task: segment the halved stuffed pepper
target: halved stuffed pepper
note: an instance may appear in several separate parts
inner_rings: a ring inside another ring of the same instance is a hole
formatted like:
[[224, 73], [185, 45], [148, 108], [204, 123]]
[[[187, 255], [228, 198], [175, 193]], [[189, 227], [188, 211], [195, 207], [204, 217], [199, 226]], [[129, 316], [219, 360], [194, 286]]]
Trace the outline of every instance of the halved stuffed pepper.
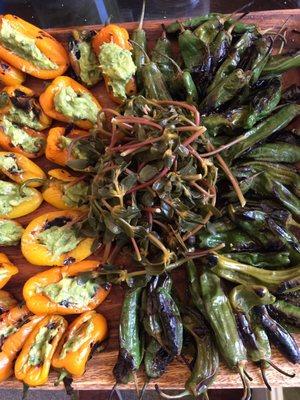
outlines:
[[51, 315], [44, 318], [36, 325], [27, 338], [19, 355], [16, 361], [14, 370], [16, 378], [22, 381], [29, 386], [39, 386], [44, 384], [47, 382], [52, 358], [58, 344], [67, 327], [67, 322], [62, 316], [56, 315]]
[[97, 100], [89, 90], [71, 78], [66, 76], [60, 76], [53, 81], [40, 96], [40, 103], [43, 110], [48, 116], [62, 122], [73, 123], [83, 129], [89, 129], [96, 125], [98, 114], [101, 110], [101, 107]]
[[129, 34], [125, 28], [112, 24], [110, 24], [103, 27], [94, 37], [92, 41], [93, 48], [98, 57], [100, 66], [104, 79], [107, 91], [113, 101], [120, 104], [124, 102], [128, 96], [135, 94], [137, 90], [134, 76], [136, 71], [136, 67], [133, 61], [131, 51], [132, 47], [129, 41]]
[[89, 190], [89, 184], [84, 176], [78, 176], [80, 177], [72, 176], [68, 171], [61, 169], [53, 169], [48, 172], [50, 178], [42, 193], [44, 200], [56, 208], [64, 210], [77, 209], [88, 209], [89, 197], [88, 198]]
[[63, 74], [66, 70], [69, 64], [67, 52], [62, 45], [56, 39], [46, 32], [24, 20], [14, 15], [7, 14], [0, 16], [0, 57], [7, 62], [20, 70], [40, 79], [53, 79], [58, 76]]
[[0, 353], [0, 383], [13, 374], [14, 361], [22, 348], [27, 338], [36, 325], [45, 317], [33, 315], [31, 313], [25, 305], [20, 304], [16, 305], [0, 317], [0, 332], [1, 336]]
[[22, 235], [24, 231], [24, 230], [21, 224], [16, 221], [8, 219], [2, 218], [0, 218], [0, 246], [14, 246], [19, 244]]
[[103, 315], [99, 314], [94, 311], [87, 311], [76, 318], [69, 326], [62, 338], [56, 350], [52, 359], [52, 366], [56, 369], [60, 371], [61, 378], [67, 375], [74, 377], [80, 377], [84, 374], [88, 360], [90, 359], [93, 351], [107, 336], [108, 331], [107, 322]]
[[105, 282], [100, 274], [101, 262], [92, 260], [86, 260], [66, 267], [56, 267], [37, 274], [30, 278], [25, 284], [23, 288], [23, 295], [29, 309], [36, 314], [60, 314], [64, 315], [71, 314], [77, 314], [94, 309], [105, 300], [110, 290], [111, 285]]
[[0, 95], [0, 114], [8, 119], [12, 122], [22, 127], [23, 126], [39, 131], [48, 128], [51, 124], [52, 120], [43, 111], [33, 90], [20, 84], [19, 86], [8, 86], [3, 89]]
[[13, 181], [17, 183], [23, 183], [28, 180], [27, 187], [37, 187], [42, 185], [44, 180], [46, 179], [46, 175], [42, 169], [36, 164], [25, 156], [17, 153], [11, 152], [0, 152], [0, 171], [7, 176]]
[[0, 180], [0, 218], [12, 218], [12, 219], [21, 217], [30, 213], [37, 209], [39, 207], [43, 200], [42, 196], [40, 192], [34, 188], [28, 187], [22, 187], [22, 185], [16, 183]]
[[29, 262], [35, 265], [46, 265], [51, 266], [55, 265], [59, 266], [68, 265], [82, 260], [88, 257], [92, 253], [93, 238], [83, 237], [80, 232], [80, 224], [85, 217], [85, 214], [79, 211], [71, 210], [57, 211], [44, 214], [36, 218], [30, 222], [21, 238], [21, 249], [24, 256]]
[[84, 84], [89, 87], [93, 86], [101, 80], [102, 76], [98, 60], [96, 55], [92, 47], [91, 42], [92, 39], [96, 33], [95, 31], [79, 31], [75, 30], [72, 32], [72, 36], [69, 40], [68, 44], [69, 50], [69, 54], [71, 65], [79, 80]]
[[62, 166], [66, 166], [69, 161], [80, 160], [87, 160], [87, 154], [81, 151], [78, 145], [80, 140], [90, 135], [87, 131], [72, 129], [74, 128], [56, 127], [49, 130], [46, 147], [45, 154], [47, 159], [53, 162]]
[[[17, 274], [18, 273], [18, 269], [15, 265], [11, 263], [7, 256], [3, 253], [0, 253], [0, 289], [2, 289], [5, 285], [11, 278], [13, 276]], [[0, 335], [1, 337], [1, 332]]]
[[26, 77], [24, 73], [20, 70], [16, 68], [4, 61], [0, 59], [0, 81], [3, 85], [8, 86], [13, 86], [20, 85], [24, 82]]

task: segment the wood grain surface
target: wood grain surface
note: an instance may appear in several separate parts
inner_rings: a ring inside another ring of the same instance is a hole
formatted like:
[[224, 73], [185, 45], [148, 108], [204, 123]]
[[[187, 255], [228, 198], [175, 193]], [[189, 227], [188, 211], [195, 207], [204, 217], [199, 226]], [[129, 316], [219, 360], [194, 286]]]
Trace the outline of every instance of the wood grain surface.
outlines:
[[[120, 287], [114, 287], [106, 301], [99, 307], [99, 311], [107, 317], [110, 329], [110, 335], [106, 351], [96, 355], [89, 361], [85, 375], [81, 378], [74, 381], [74, 386], [78, 389], [84, 390], [99, 389], [108, 390], [114, 385], [114, 379], [112, 373], [112, 369], [116, 359], [118, 344], [118, 323], [124, 290]], [[270, 29], [277, 32], [284, 23], [288, 29], [286, 50], [299, 49], [300, 45], [300, 35], [292, 31], [300, 27], [300, 10], [279, 10], [274, 11], [251, 13], [246, 17], [244, 21], [256, 23], [262, 29]], [[14, 294], [18, 299], [22, 300], [22, 287], [25, 281], [34, 274], [47, 269], [48, 268], [30, 265], [23, 257], [18, 246], [9, 248], [0, 248], [19, 268], [20, 272], [4, 287]], [[297, 373], [295, 378], [291, 379], [282, 375], [270, 368], [267, 372], [269, 381], [272, 386], [300, 386], [300, 367], [288, 363], [274, 350], [272, 360], [280, 367], [289, 371], [293, 370]], [[163, 377], [156, 382], [163, 388], [177, 389], [182, 388], [189, 373], [185, 366], [175, 361], [168, 368]], [[234, 388], [241, 387], [240, 377], [222, 365], [220, 372], [212, 388]], [[150, 49], [154, 41], [159, 36], [161, 23], [169, 23], [165, 21], [148, 21], [144, 24], [149, 42]], [[25, 226], [36, 216], [55, 209], [43, 202], [41, 207], [35, 212], [18, 220]], [[114, 106], [109, 99], [102, 84], [92, 90], [103, 106]], [[34, 89], [38, 95], [46, 88], [48, 82], [28, 77], [25, 85]], [[258, 369], [250, 363], [247, 369], [253, 379], [252, 387], [264, 387]], [[64, 28], [47, 30], [65, 44], [72, 28]], [[285, 78], [285, 84], [300, 83], [299, 71], [290, 71]], [[21, 388], [21, 383], [12, 378], [2, 383], [0, 387], [13, 388]], [[46, 171], [54, 166], [43, 157], [36, 162]], [[56, 389], [53, 385], [56, 373], [52, 372], [47, 386], [41, 387], [47, 389]], [[175, 272], [176, 280], [182, 282], [184, 278], [182, 272]], [[124, 23], [123, 26], [130, 30], [136, 27], [136, 23]], [[88, 26], [77, 28], [81, 29], [99, 29], [100, 26]], [[139, 377], [141, 386], [144, 379], [142, 372]], [[295, 336], [300, 345], [300, 334]], [[149, 384], [152, 389], [154, 384]]]

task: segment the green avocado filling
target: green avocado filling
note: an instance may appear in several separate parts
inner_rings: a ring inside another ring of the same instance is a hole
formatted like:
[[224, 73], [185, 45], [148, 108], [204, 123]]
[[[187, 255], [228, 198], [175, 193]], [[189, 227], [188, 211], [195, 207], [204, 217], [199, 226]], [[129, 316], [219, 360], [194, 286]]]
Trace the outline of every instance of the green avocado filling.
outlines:
[[50, 299], [54, 302], [67, 307], [71, 307], [82, 308], [86, 307], [97, 292], [100, 286], [99, 276], [95, 276], [90, 272], [87, 273], [83, 273], [77, 276], [73, 277], [66, 277], [60, 280], [59, 282], [47, 285], [42, 289], [42, 293], [46, 295]]
[[6, 338], [14, 333], [18, 330], [18, 326], [16, 325], [4, 325], [0, 330], [0, 343], [4, 343], [3, 342]]
[[88, 194], [89, 184], [88, 186], [86, 182], [81, 181], [71, 186], [67, 186], [67, 185], [64, 187], [63, 192], [64, 193], [62, 197], [64, 202], [70, 207], [79, 207], [83, 205], [88, 203]]
[[2, 121], [2, 125], [4, 133], [9, 137], [11, 142], [13, 146], [17, 147], [21, 147], [25, 152], [32, 153], [38, 153], [45, 144], [45, 140], [40, 137], [32, 137], [24, 130], [17, 125], [10, 121], [7, 117], [3, 117]]
[[58, 332], [58, 327], [51, 327], [43, 326], [37, 334], [28, 354], [28, 365], [33, 366], [37, 366], [43, 364], [44, 360], [48, 358], [50, 354], [52, 349], [52, 345], [51, 343], [57, 334]]
[[8, 153], [10, 154], [1, 155], [0, 158], [0, 169], [4, 170], [10, 173], [11, 174], [17, 175], [22, 173], [24, 171], [20, 167], [17, 162], [17, 159], [14, 153]]
[[92, 86], [96, 84], [100, 80], [101, 76], [101, 72], [96, 55], [95, 54], [92, 49], [91, 42], [79, 42], [77, 46], [80, 53], [80, 57], [78, 61], [80, 69], [80, 80], [88, 86]]
[[19, 242], [21, 238], [22, 234], [24, 230], [21, 225], [20, 225], [13, 221], [9, 220], [0, 220], [0, 245], [3, 246], [8, 246], [17, 245]]
[[2, 17], [2, 23], [0, 33], [0, 40], [3, 46], [14, 53], [26, 60], [30, 61], [36, 66], [42, 69], [51, 70], [57, 69], [58, 65], [45, 56], [36, 45], [34, 39], [27, 36], [20, 32], [15, 29], [9, 21]]
[[21, 126], [26, 126], [32, 129], [36, 130], [40, 130], [43, 128], [42, 124], [41, 124], [33, 111], [34, 110], [26, 111], [25, 111], [21, 109], [14, 106], [12, 106], [8, 112], [7, 114], [7, 118], [12, 122], [17, 124]]
[[113, 91], [113, 95], [121, 99], [126, 99], [126, 85], [129, 81], [136, 71], [136, 67], [132, 59], [132, 56], [130, 51], [122, 48], [114, 43], [104, 43], [101, 47], [99, 57], [99, 61], [102, 72], [109, 80], [109, 84]]
[[81, 242], [82, 238], [78, 234], [77, 230], [73, 227], [69, 227], [63, 226], [61, 227], [53, 226], [43, 231], [38, 235], [38, 239], [41, 244], [45, 245], [48, 250], [56, 257], [75, 249], [77, 245]]
[[78, 351], [83, 344], [87, 341], [87, 339], [94, 328], [94, 323], [90, 320], [82, 324], [72, 337], [69, 338], [64, 344], [61, 351], [60, 358], [63, 359], [67, 354], [67, 353], [71, 351], [74, 352]]
[[70, 118], [74, 121], [79, 120], [87, 120], [94, 124], [97, 120], [97, 117], [99, 110], [92, 97], [89, 93], [76, 93], [71, 86], [61, 88], [54, 97], [54, 104], [56, 111]]
[[26, 187], [22, 188], [22, 193], [20, 193], [19, 185], [15, 183], [0, 180], [0, 214], [5, 215], [11, 212], [15, 206], [17, 206], [23, 202], [28, 200], [34, 193], [33, 189]]

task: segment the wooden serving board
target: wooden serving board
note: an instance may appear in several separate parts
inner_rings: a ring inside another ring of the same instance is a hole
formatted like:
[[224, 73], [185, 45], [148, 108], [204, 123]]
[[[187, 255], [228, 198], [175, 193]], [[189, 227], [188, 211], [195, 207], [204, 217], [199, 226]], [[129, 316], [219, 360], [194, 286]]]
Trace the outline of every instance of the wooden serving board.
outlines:
[[[114, 287], [106, 301], [99, 307], [99, 311], [105, 315], [109, 323], [110, 333], [108, 346], [104, 352], [97, 354], [89, 361], [85, 375], [81, 378], [74, 381], [74, 387], [81, 390], [96, 389], [108, 390], [112, 388], [114, 381], [112, 369], [116, 360], [118, 345], [118, 324], [123, 295], [123, 289], [119, 287]], [[300, 35], [292, 31], [300, 27], [300, 10], [279, 10], [263, 12], [251, 13], [243, 20], [250, 23], [256, 23], [262, 29], [271, 29], [277, 32], [283, 24], [288, 28], [286, 51], [300, 47]], [[48, 268], [30, 265], [23, 257], [19, 247], [7, 247], [0, 250], [6, 253], [9, 257], [19, 268], [19, 273], [4, 287], [16, 296], [20, 301], [22, 298], [22, 287], [26, 280], [33, 275]], [[300, 367], [288, 363], [275, 349], [272, 360], [283, 369], [290, 371], [294, 370], [297, 374], [294, 379], [287, 378], [270, 368], [267, 373], [271, 386], [300, 386]], [[166, 373], [157, 382], [162, 388], [175, 389], [180, 389], [184, 387], [184, 383], [189, 375], [188, 369], [182, 364], [175, 361], [168, 368]], [[242, 386], [238, 375], [233, 373], [222, 365], [218, 376], [212, 388], [235, 388]], [[148, 21], [144, 24], [147, 34], [150, 50], [155, 40], [161, 35], [161, 23], [167, 23], [171, 21]], [[103, 106], [115, 107], [106, 94], [103, 84], [100, 84], [92, 90]], [[35, 212], [18, 220], [25, 226], [35, 217], [49, 211], [54, 211], [54, 208], [43, 202], [41, 207]], [[48, 29], [49, 33], [53, 34], [59, 41], [65, 44], [70, 33], [74, 27], [58, 29]], [[44, 90], [48, 82], [28, 77], [24, 85], [32, 88], [39, 94]], [[257, 368], [249, 363], [247, 370], [253, 378], [252, 387], [264, 387], [263, 383]], [[285, 77], [285, 84], [300, 83], [299, 71], [290, 71]], [[21, 388], [21, 383], [12, 378], [0, 385], [0, 388]], [[55, 166], [43, 157], [36, 162], [46, 171]], [[51, 372], [48, 385], [41, 387], [47, 389], [56, 389], [53, 385], [57, 373]], [[130, 31], [136, 28], [137, 23], [126, 23], [122, 24]], [[76, 27], [76, 29], [93, 29], [98, 30], [100, 26], [94, 26]], [[175, 273], [178, 281], [183, 281], [183, 275], [180, 271]], [[141, 386], [144, 378], [141, 373], [140, 382]], [[300, 346], [300, 334], [296, 338]], [[152, 389], [154, 384], [149, 384]]]

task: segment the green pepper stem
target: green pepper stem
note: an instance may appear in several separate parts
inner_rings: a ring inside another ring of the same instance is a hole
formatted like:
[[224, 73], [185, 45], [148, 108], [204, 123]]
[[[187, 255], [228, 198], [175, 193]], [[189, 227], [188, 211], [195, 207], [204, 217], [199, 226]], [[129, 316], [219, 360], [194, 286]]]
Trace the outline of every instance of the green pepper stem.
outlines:
[[29, 388], [30, 388], [28, 384], [27, 386], [27, 384], [23, 382], [23, 389], [22, 396], [22, 400], [26, 400], [27, 396], [28, 396]]
[[138, 27], [138, 30], [142, 30], [143, 29], [143, 25], [145, 12], [146, 0], [143, 0], [142, 9], [141, 13], [140, 20]]
[[188, 390], [184, 390], [184, 391], [176, 395], [169, 395], [165, 393], [160, 389], [158, 385], [155, 385], [155, 389], [160, 396], [167, 399], [178, 399], [186, 396], [190, 396], [191, 395], [189, 391]]

